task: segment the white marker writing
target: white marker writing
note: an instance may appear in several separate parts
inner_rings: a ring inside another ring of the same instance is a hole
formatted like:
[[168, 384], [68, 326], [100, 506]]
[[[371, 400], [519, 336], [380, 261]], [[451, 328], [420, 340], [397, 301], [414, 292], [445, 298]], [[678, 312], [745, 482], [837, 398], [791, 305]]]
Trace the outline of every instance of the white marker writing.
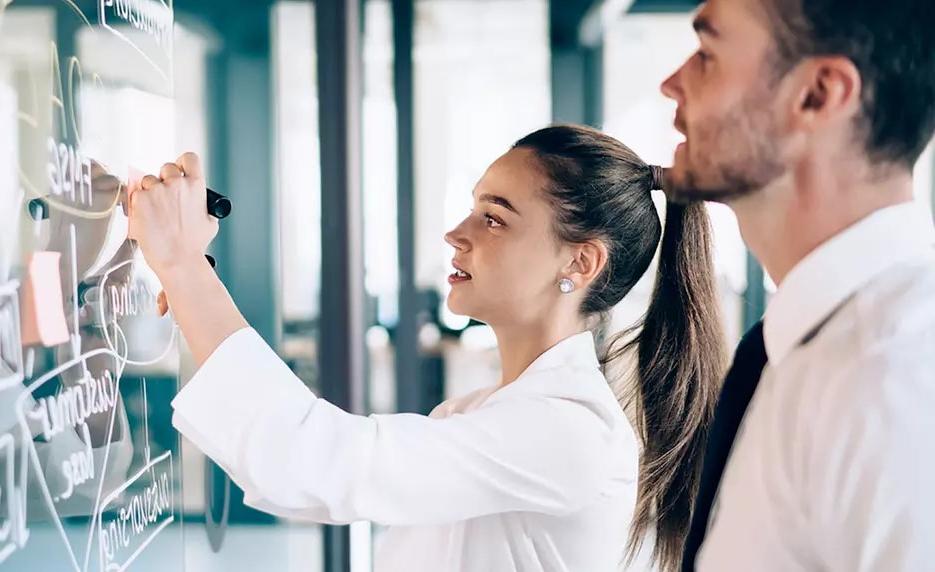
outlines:
[[64, 143], [56, 143], [55, 138], [49, 137], [47, 143], [49, 154], [49, 161], [47, 169], [50, 192], [53, 196], [65, 198], [71, 203], [88, 207], [92, 206], [91, 161], [72, 146]]
[[116, 556], [119, 550], [128, 548], [135, 537], [141, 536], [153, 524], [160, 521], [166, 516], [171, 514], [171, 488], [170, 475], [166, 472], [153, 472], [153, 482], [144, 489], [130, 498], [128, 503], [117, 511], [116, 517], [105, 524], [102, 520], [101, 541], [102, 549], [108, 562], [112, 562]]
[[145, 282], [136, 282], [131, 284], [111, 285], [109, 291], [112, 319], [116, 321], [120, 317], [139, 315], [156, 308], [156, 295], [150, 290]]
[[159, 2], [144, 0], [105, 0], [104, 7], [113, 7], [113, 13], [130, 24], [131, 26], [152, 36], [158, 45], [164, 48], [170, 45], [171, 37], [173, 16], [168, 7]]
[[27, 412], [28, 417], [41, 423], [43, 436], [47, 441], [68, 428], [75, 427], [83, 423], [92, 415], [111, 410], [117, 402], [117, 383], [112, 373], [105, 369], [97, 379], [87, 371], [78, 384], [64, 389], [59, 394], [38, 399], [34, 408]]
[[67, 484], [67, 489], [55, 500], [64, 500], [70, 498], [76, 487], [94, 478], [95, 472], [94, 459], [89, 430], [87, 424], [83, 422], [82, 427], [82, 437], [85, 443], [84, 450], [73, 453], [66, 460], [62, 462], [62, 471], [66, 478]]

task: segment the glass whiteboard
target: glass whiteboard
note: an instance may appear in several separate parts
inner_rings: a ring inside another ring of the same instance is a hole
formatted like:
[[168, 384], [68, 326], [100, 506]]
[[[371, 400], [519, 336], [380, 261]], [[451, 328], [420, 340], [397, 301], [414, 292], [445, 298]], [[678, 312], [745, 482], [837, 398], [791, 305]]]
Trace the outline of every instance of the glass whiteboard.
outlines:
[[127, 182], [173, 157], [173, 9], [171, 0], [30, 1], [0, 0], [0, 570], [183, 570], [179, 437], [172, 427], [170, 403], [178, 388], [179, 334], [170, 317], [159, 317], [156, 300], [161, 287], [134, 244], [126, 239], [125, 193]]

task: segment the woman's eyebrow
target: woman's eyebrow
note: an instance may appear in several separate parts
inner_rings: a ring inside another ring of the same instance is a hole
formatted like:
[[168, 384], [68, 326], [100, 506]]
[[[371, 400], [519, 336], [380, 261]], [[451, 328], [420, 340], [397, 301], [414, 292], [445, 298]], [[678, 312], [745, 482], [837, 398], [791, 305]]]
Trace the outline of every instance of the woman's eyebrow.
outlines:
[[509, 200], [504, 197], [487, 193], [483, 193], [476, 199], [480, 202], [485, 202], [495, 204], [503, 207], [509, 210], [515, 214], [521, 216], [519, 212], [512, 204]]

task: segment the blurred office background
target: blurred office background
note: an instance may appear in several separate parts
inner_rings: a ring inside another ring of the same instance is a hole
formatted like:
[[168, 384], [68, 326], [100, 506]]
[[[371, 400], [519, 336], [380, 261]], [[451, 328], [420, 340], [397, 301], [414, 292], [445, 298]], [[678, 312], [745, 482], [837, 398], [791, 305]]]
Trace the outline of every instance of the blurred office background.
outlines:
[[[467, 213], [473, 186], [486, 167], [522, 135], [554, 121], [586, 123], [608, 130], [650, 162], [667, 165], [679, 137], [672, 127], [674, 105], [659, 94], [659, 83], [697, 48], [690, 17], [697, 3], [687, 0], [364, 0], [285, 1], [176, 0], [172, 100], [140, 101], [135, 91], [95, 95], [111, 105], [135, 105], [147, 110], [144, 120], [163, 127], [151, 143], [174, 156], [187, 149], [199, 152], [206, 161], [209, 185], [233, 198], [234, 214], [224, 222], [214, 248], [220, 274], [250, 322], [314, 391], [357, 413], [427, 412], [441, 400], [497, 381], [498, 362], [492, 333], [483, 325], [449, 313], [444, 306], [452, 252], [441, 236]], [[186, 569], [197, 571], [367, 571], [380, 528], [364, 523], [346, 527], [327, 527], [270, 517], [244, 507], [237, 489], [194, 448], [184, 444], [183, 463]], [[730, 343], [762, 314], [771, 288], [761, 269], [749, 259], [730, 210], [714, 204], [709, 208], [715, 226], [717, 276]], [[61, 39], [54, 12], [37, 3], [16, 1], [6, 8], [5, 28], [18, 34], [2, 41], [4, 50], [27, 52], [26, 42], [42, 46]], [[614, 312], [614, 328], [622, 328], [640, 318], [651, 290], [652, 271]], [[917, 167], [917, 196], [930, 204], [933, 191], [931, 148]], [[77, 37], [83, 61], [115, 56], [109, 44]]]

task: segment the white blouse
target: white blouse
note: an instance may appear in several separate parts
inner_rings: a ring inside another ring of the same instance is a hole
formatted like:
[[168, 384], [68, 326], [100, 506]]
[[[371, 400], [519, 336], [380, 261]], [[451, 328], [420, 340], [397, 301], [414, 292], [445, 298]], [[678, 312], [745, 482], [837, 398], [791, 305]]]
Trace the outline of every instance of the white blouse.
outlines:
[[486, 389], [441, 404], [428, 416], [405, 414], [360, 416], [349, 414], [313, 394], [252, 329], [242, 329], [223, 342], [173, 401], [175, 427], [221, 466], [244, 491], [247, 504], [274, 514], [336, 524], [368, 519], [392, 527], [383, 537], [374, 566], [378, 572], [614, 571], [620, 565], [635, 504], [639, 448], [634, 432], [599, 369], [591, 333], [573, 335], [542, 354], [516, 381], [504, 387]]

